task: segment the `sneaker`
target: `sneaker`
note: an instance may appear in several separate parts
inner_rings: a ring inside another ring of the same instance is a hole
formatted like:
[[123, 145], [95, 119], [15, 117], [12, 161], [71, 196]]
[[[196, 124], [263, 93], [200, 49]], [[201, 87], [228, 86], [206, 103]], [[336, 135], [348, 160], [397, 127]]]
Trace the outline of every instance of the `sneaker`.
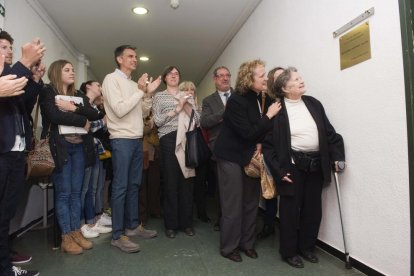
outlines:
[[89, 225], [86, 224], [82, 226], [80, 230], [84, 238], [95, 238], [99, 236], [99, 232], [94, 231]]
[[17, 276], [22, 276], [20, 275], [29, 276], [38, 276], [39, 274], [39, 272], [38, 271], [34, 271], [24, 270], [19, 267], [13, 266], [12, 267], [10, 274], [10, 275]]
[[115, 240], [112, 239], [111, 241], [111, 245], [116, 247], [120, 249], [122, 251], [128, 253], [132, 253], [137, 252], [141, 249], [139, 249], [139, 245], [130, 241], [128, 237], [123, 235], [121, 235], [121, 237], [119, 239]]
[[11, 262], [13, 265], [20, 264], [24, 264], [29, 262], [33, 259], [32, 258], [31, 256], [22, 255], [15, 251], [11, 251], [10, 254], [10, 258]]
[[96, 224], [92, 227], [90, 227], [91, 230], [100, 234], [103, 234], [112, 232], [112, 228], [110, 227], [105, 226], [100, 224], [101, 223], [94, 223]]
[[145, 238], [152, 238], [157, 236], [157, 231], [153, 230], [149, 230], [145, 229], [141, 224], [134, 229], [126, 229], [125, 231], [125, 235], [128, 236], [137, 236]]
[[112, 225], [112, 221], [111, 216], [107, 215], [109, 214], [103, 213], [99, 219], [98, 219], [97, 223], [99, 223], [101, 225], [106, 226], [110, 226]]

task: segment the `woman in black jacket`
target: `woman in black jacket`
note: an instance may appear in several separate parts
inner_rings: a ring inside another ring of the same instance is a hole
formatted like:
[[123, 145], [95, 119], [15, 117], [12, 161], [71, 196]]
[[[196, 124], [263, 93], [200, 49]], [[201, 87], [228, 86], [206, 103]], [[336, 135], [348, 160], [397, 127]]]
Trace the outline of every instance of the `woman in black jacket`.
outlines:
[[[50, 123], [50, 148], [56, 166], [52, 178], [54, 184], [55, 194], [55, 206], [58, 222], [62, 232], [62, 239], [61, 250], [73, 254], [80, 254], [83, 250], [92, 248], [92, 243], [84, 239], [80, 231], [81, 191], [85, 168], [94, 164], [96, 158], [96, 154], [92, 136], [88, 132], [90, 125], [90, 121], [102, 118], [101, 113], [90, 106], [88, 98], [81, 93], [77, 93], [74, 87], [74, 71], [73, 66], [69, 61], [63, 60], [57, 60], [51, 64], [47, 74], [51, 84], [45, 86], [41, 92], [39, 100], [42, 111], [42, 113]], [[58, 99], [58, 95], [67, 96], [75, 96], [82, 100], [83, 104], [76, 104], [72, 101]], [[67, 126], [78, 127], [82, 132], [62, 133], [61, 125]]]
[[220, 251], [223, 256], [238, 263], [242, 260], [238, 250], [243, 251], [248, 257], [257, 258], [257, 253], [254, 249], [256, 219], [260, 195], [260, 179], [247, 176], [244, 171], [244, 167], [250, 162], [255, 150], [261, 150], [261, 143], [265, 135], [271, 128], [271, 120], [281, 108], [279, 103], [272, 103], [268, 95], [264, 92], [267, 88], [267, 78], [264, 61], [254, 60], [244, 63], [240, 66], [236, 82], [236, 90], [228, 100], [223, 117], [223, 122], [220, 134], [217, 139], [214, 150], [217, 160], [219, 189], [222, 212], [221, 223]]
[[307, 260], [314, 263], [318, 262], [318, 257], [313, 253], [319, 229], [322, 214], [321, 195], [323, 183], [330, 183], [331, 165], [338, 166], [338, 161], [345, 161], [343, 140], [330, 123], [320, 102], [311, 96], [304, 96], [305, 88], [304, 82], [295, 68], [289, 67], [280, 74], [272, 87], [271, 92], [281, 99], [282, 109], [273, 121], [273, 130], [267, 135], [263, 144], [263, 150], [264, 158], [276, 182], [277, 191], [280, 196], [279, 207], [280, 229], [280, 252], [284, 260], [293, 267], [300, 268], [305, 266], [298, 254]]

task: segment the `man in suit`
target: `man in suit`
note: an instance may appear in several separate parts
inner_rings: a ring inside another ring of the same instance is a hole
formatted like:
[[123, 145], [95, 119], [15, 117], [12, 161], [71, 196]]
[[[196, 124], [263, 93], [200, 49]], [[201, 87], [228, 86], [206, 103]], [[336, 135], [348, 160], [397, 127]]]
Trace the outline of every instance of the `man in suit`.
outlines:
[[[229, 69], [224, 66], [218, 66], [213, 72], [213, 79], [217, 90], [205, 98], [202, 103], [202, 110], [200, 122], [203, 129], [207, 130], [209, 139], [209, 145], [211, 150], [213, 151], [216, 140], [220, 132], [221, 124], [223, 119], [223, 115], [227, 101], [233, 91], [231, 87], [231, 75]], [[217, 166], [214, 155], [210, 161], [210, 170], [212, 171], [213, 179], [210, 178], [210, 182], [213, 182], [218, 192], [217, 183]], [[219, 222], [221, 215], [221, 208], [218, 200], [218, 218], [214, 226], [214, 231], [220, 231], [220, 226]]]
[[40, 61], [44, 54], [45, 49], [38, 39], [26, 44], [22, 48], [22, 59], [11, 67], [12, 59], [12, 46], [13, 40], [7, 32], [1, 30], [0, 35], [0, 42], [1, 66], [3, 69], [1, 74], [2, 78], [6, 76], [21, 77], [28, 79], [27, 85], [24, 88], [25, 93], [13, 93], [8, 97], [4, 97], [0, 98], [0, 128], [2, 131], [0, 138], [0, 251], [0, 275], [39, 275], [38, 271], [26, 271], [12, 265], [10, 258], [9, 237], [9, 224], [15, 213], [18, 203], [18, 199], [25, 181], [25, 167], [26, 161], [24, 150], [30, 149], [32, 133], [28, 110], [34, 106], [33, 99], [38, 97], [32, 95], [36, 89], [33, 88], [33, 72], [37, 71]]

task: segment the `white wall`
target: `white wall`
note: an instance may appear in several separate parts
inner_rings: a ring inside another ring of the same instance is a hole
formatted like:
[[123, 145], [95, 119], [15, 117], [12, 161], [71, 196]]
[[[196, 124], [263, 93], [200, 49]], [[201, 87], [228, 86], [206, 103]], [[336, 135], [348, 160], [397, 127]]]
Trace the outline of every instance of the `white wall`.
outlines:
[[[86, 67], [84, 61], [84, 57], [76, 51], [50, 19], [37, 4], [36, 0], [6, 0], [5, 6], [6, 8], [6, 16], [4, 22], [4, 29], [11, 34], [14, 39], [14, 62], [18, 61], [21, 56], [21, 46], [25, 43], [30, 41], [35, 37], [39, 37], [46, 46], [46, 53], [43, 61], [47, 66], [57, 59], [66, 59], [73, 63], [76, 72], [77, 88], [86, 78]], [[11, 224], [10, 233], [14, 232], [34, 220], [42, 216], [43, 212], [43, 193], [41, 189], [37, 187], [33, 187], [25, 186], [25, 191], [21, 196], [17, 213]], [[53, 201], [49, 192], [49, 209], [53, 208]], [[44, 75], [43, 81], [48, 84], [47, 74]], [[39, 119], [39, 126], [41, 119]]]
[[[212, 69], [219, 65], [227, 65], [232, 73], [234, 82], [238, 67], [243, 61], [258, 58], [266, 61], [268, 70], [275, 66], [285, 66], [292, 65], [298, 68], [307, 85], [307, 93], [321, 100], [332, 123], [345, 140], [348, 168], [340, 177], [342, 190], [343, 210], [349, 251], [351, 256], [361, 262], [387, 275], [410, 275], [410, 255], [409, 190], [406, 120], [401, 38], [398, 1], [387, 1], [361, 0], [357, 1], [325, 0], [312, 1], [302, 0], [263, 0], [249, 19], [225, 50]], [[375, 7], [375, 15], [368, 19], [370, 27], [372, 59], [345, 70], [340, 71], [339, 48], [338, 38], [334, 39], [331, 33], [371, 7]], [[323, 191], [324, 213], [319, 239], [340, 250], [343, 246], [334, 184]], [[198, 87], [201, 97], [214, 91], [211, 70]]]

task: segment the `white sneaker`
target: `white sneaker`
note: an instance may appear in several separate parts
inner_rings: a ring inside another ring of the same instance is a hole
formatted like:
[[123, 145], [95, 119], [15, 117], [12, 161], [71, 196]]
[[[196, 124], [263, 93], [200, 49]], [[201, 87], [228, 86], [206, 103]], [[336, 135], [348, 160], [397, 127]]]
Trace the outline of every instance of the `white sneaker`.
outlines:
[[86, 238], [95, 238], [99, 236], [99, 232], [94, 231], [89, 225], [86, 224], [81, 227], [81, 232], [85, 239]]
[[90, 227], [91, 230], [100, 234], [103, 234], [112, 232], [112, 229], [113, 228], [102, 225], [98, 222], [92, 227]]
[[97, 222], [101, 225], [105, 226], [109, 226], [112, 225], [112, 220], [110, 216], [105, 213], [103, 213]]

